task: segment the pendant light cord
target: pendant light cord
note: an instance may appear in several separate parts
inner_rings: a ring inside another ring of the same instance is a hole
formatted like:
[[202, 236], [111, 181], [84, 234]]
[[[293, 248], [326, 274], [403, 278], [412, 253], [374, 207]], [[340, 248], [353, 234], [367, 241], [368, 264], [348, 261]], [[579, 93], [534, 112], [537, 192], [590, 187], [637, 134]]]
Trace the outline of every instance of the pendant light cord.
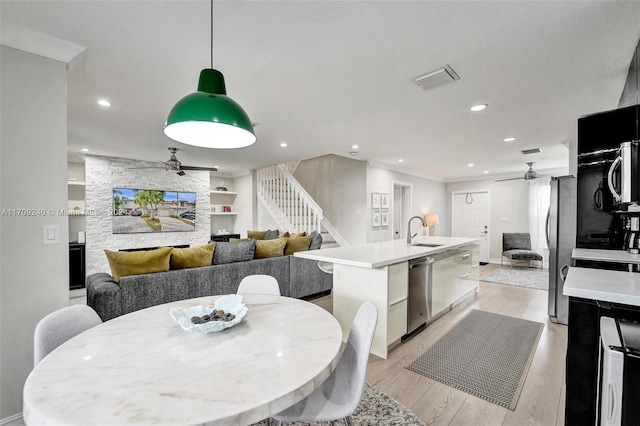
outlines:
[[214, 42], [213, 25], [214, 13], [213, 8], [213, 4], [214, 0], [210, 0], [210, 15], [211, 20], [210, 31], [211, 57], [210, 55], [211, 61], [211, 69], [213, 69], [213, 46]]

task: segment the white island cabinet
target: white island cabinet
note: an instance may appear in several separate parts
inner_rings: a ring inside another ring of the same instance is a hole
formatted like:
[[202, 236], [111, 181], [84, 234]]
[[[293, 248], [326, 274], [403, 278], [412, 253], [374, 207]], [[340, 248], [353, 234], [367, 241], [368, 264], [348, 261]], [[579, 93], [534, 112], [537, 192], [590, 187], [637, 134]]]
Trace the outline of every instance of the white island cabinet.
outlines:
[[[434, 308], [431, 312], [441, 313], [460, 299], [478, 288], [477, 239], [449, 237], [417, 237], [413, 242], [435, 245], [431, 247], [409, 245], [404, 241], [398, 240], [360, 245], [316, 250], [295, 253], [296, 256], [333, 264], [333, 314], [341, 325], [343, 332], [343, 341], [347, 338], [356, 311], [365, 300], [375, 304], [378, 310], [378, 321], [372, 345], [371, 353], [386, 359], [389, 351], [396, 346], [407, 332], [408, 287], [409, 271], [408, 261], [427, 256], [433, 256], [435, 260], [433, 278]], [[434, 301], [438, 293], [439, 301]]]

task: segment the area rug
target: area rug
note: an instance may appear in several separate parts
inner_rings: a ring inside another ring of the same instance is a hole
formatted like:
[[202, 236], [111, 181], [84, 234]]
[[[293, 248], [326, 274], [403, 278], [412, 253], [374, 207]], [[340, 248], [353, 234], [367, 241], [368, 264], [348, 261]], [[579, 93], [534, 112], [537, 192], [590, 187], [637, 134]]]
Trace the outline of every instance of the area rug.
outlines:
[[[407, 408], [387, 395], [366, 384], [361, 402], [351, 418], [353, 426], [370, 426], [374, 425], [387, 426], [405, 426], [409, 425], [424, 426], [424, 423], [418, 418]], [[313, 426], [326, 425], [329, 423], [305, 422], [283, 422], [283, 425], [292, 426]], [[266, 426], [267, 422], [264, 420], [251, 426]]]
[[498, 405], [514, 410], [537, 346], [544, 324], [477, 310], [473, 310], [446, 334], [410, 365], [406, 368], [417, 373]]
[[504, 268], [500, 268], [491, 272], [479, 280], [496, 283], [548, 291], [549, 283], [549, 271], [545, 269], [521, 268], [516, 269]]

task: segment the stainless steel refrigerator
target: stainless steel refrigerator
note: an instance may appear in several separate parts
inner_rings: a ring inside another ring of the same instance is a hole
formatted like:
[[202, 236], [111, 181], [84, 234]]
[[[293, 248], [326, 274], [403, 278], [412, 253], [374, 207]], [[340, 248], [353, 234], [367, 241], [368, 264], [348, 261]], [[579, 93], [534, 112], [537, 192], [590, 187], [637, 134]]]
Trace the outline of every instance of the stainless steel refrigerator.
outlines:
[[576, 240], [577, 194], [577, 180], [574, 175], [551, 178], [551, 196], [549, 212], [547, 218], [547, 240], [549, 251], [549, 292], [548, 313], [553, 323], [568, 324], [568, 297], [563, 295], [564, 279], [571, 263], [572, 251], [575, 246]]

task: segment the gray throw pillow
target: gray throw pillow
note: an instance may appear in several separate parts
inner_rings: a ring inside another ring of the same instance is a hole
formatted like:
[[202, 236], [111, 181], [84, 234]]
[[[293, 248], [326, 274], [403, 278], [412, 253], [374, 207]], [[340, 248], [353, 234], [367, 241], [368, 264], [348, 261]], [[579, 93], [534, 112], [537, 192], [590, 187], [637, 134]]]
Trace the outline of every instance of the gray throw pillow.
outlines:
[[234, 242], [218, 242], [216, 244], [213, 256], [213, 265], [247, 261], [254, 259], [254, 254], [256, 243], [256, 239], [251, 239], [246, 241]]
[[278, 229], [274, 230], [270, 230], [270, 229], [266, 231], [264, 236], [264, 240], [270, 240], [275, 239], [277, 238], [279, 234], [279, 230]]
[[309, 250], [311, 250], [320, 249], [322, 244], [323, 240], [322, 236], [316, 231], [314, 231], [310, 234], [311, 238], [311, 241], [309, 246]]

